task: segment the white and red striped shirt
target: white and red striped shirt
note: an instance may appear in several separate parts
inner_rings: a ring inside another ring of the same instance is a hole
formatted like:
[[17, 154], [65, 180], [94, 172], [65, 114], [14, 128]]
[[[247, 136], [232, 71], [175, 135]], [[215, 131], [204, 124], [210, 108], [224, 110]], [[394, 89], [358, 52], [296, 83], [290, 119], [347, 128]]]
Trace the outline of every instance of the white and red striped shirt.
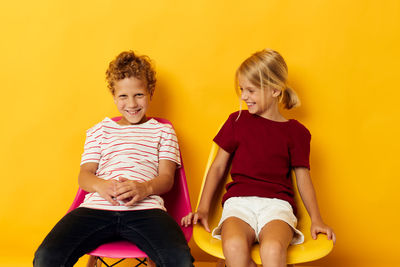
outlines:
[[[120, 125], [109, 118], [105, 119], [87, 131], [87, 135], [81, 162], [81, 165], [90, 162], [99, 163], [96, 173], [97, 177], [108, 180], [122, 177], [141, 182], [150, 180], [158, 176], [158, 168], [160, 160], [169, 160], [176, 163], [180, 167], [180, 153], [176, 135], [171, 125], [161, 123], [152, 118], [145, 123], [134, 125]], [[108, 210], [139, 210], [159, 208], [165, 210], [163, 199], [159, 196], [155, 195], [151, 195], [147, 197], [133, 206], [129, 207], [124, 206], [122, 200], [119, 206], [114, 206], [102, 197], [96, 192], [92, 193], [88, 193], [80, 207]]]

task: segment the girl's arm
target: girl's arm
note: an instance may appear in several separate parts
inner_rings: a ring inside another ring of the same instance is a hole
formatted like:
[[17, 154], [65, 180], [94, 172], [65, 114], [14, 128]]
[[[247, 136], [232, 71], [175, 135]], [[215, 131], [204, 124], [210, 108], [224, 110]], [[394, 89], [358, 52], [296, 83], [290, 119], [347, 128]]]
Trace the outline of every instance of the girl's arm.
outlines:
[[335, 234], [332, 229], [323, 222], [319, 209], [314, 188], [311, 179], [309, 170], [306, 168], [295, 168], [294, 170], [296, 175], [297, 185], [300, 195], [307, 210], [310, 216], [312, 224], [311, 225], [311, 234], [314, 240], [316, 239], [318, 233], [322, 233], [326, 234], [329, 240], [333, 240], [334, 243], [336, 240]]
[[115, 200], [116, 194], [115, 190], [117, 181], [113, 180], [105, 180], [100, 178], [95, 175], [98, 168], [98, 163], [86, 163], [81, 165], [80, 172], [78, 177], [78, 181], [80, 188], [88, 192], [96, 192], [108, 201], [113, 205], [119, 205], [119, 203]]
[[160, 160], [159, 165], [159, 175], [151, 180], [144, 182], [139, 182], [130, 180], [126, 178], [120, 177], [116, 185], [116, 195], [118, 200], [126, 201], [125, 206], [131, 206], [150, 195], [160, 195], [169, 191], [173, 186], [176, 167], [176, 163], [172, 161], [168, 160]]
[[207, 174], [205, 183], [197, 210], [195, 213], [191, 213], [184, 217], [181, 222], [183, 226], [187, 226], [191, 224], [191, 223], [196, 224], [199, 220], [207, 231], [210, 232], [208, 221], [208, 214], [212, 199], [219, 184], [225, 173], [226, 168], [229, 160], [230, 154], [223, 149], [219, 148], [216, 156]]

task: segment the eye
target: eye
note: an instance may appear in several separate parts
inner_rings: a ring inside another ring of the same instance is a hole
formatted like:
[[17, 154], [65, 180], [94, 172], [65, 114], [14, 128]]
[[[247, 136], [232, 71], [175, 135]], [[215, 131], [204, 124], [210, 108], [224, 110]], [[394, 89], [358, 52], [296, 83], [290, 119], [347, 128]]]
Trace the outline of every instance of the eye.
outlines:
[[123, 99], [127, 98], [127, 95], [123, 94], [122, 94], [118, 96], [119, 99]]
[[240, 92], [243, 92], [243, 88], [241, 87], [239, 87]]
[[140, 98], [144, 97], [144, 94], [143, 93], [139, 93], [134, 95], [136, 96], [134, 97]]

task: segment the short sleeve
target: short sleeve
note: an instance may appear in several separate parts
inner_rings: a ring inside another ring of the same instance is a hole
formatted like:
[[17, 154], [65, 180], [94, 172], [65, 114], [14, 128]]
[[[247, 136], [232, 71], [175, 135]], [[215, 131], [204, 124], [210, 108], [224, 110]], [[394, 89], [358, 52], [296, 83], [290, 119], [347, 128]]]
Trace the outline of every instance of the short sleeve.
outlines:
[[291, 162], [291, 167], [305, 167], [310, 169], [310, 164], [309, 160], [310, 154], [310, 147], [311, 135], [307, 128], [302, 125], [299, 122], [294, 129], [292, 137], [292, 142], [290, 150]]
[[237, 146], [237, 142], [235, 136], [235, 126], [237, 115], [238, 117], [237, 113], [232, 113], [229, 117], [220, 130], [213, 140], [217, 145], [226, 151], [231, 154], [236, 150]]
[[160, 142], [159, 155], [159, 159], [162, 160], [162, 159], [169, 160], [174, 162], [179, 166], [181, 165], [180, 156], [180, 152], [177, 138], [176, 134], [174, 130], [171, 125], [167, 125], [163, 128]]
[[102, 128], [100, 123], [87, 131], [86, 135], [86, 139], [84, 147], [84, 151], [82, 155], [81, 161], [81, 165], [91, 162], [95, 163], [99, 163], [100, 162], [101, 152], [101, 146]]

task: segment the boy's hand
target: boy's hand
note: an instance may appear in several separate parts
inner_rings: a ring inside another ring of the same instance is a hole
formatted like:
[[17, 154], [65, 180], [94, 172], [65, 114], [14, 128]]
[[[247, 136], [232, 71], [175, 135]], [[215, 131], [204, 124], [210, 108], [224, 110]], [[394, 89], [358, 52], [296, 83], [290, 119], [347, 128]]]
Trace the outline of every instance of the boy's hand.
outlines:
[[123, 177], [120, 177], [119, 180], [116, 185], [116, 192], [117, 200], [120, 200], [126, 202], [124, 205], [127, 206], [132, 206], [137, 202], [143, 199], [149, 195], [148, 193], [149, 189], [146, 183], [145, 182], [141, 183], [136, 181], [133, 181]]
[[313, 239], [315, 239], [317, 238], [317, 234], [322, 233], [327, 235], [328, 240], [332, 240], [335, 245], [336, 239], [336, 237], [334, 232], [333, 229], [328, 226], [322, 222], [312, 222], [311, 229], [311, 234]]
[[192, 223], [196, 225], [199, 220], [204, 227], [207, 232], [211, 232], [210, 231], [208, 223], [208, 213], [204, 212], [198, 211], [194, 213], [189, 213], [187, 216], [183, 217], [181, 221], [181, 225], [186, 227], [192, 224]]
[[118, 206], [120, 202], [116, 201], [116, 186], [118, 182], [114, 180], [99, 180], [94, 187], [95, 187], [96, 192], [102, 197], [108, 201], [113, 205]]

